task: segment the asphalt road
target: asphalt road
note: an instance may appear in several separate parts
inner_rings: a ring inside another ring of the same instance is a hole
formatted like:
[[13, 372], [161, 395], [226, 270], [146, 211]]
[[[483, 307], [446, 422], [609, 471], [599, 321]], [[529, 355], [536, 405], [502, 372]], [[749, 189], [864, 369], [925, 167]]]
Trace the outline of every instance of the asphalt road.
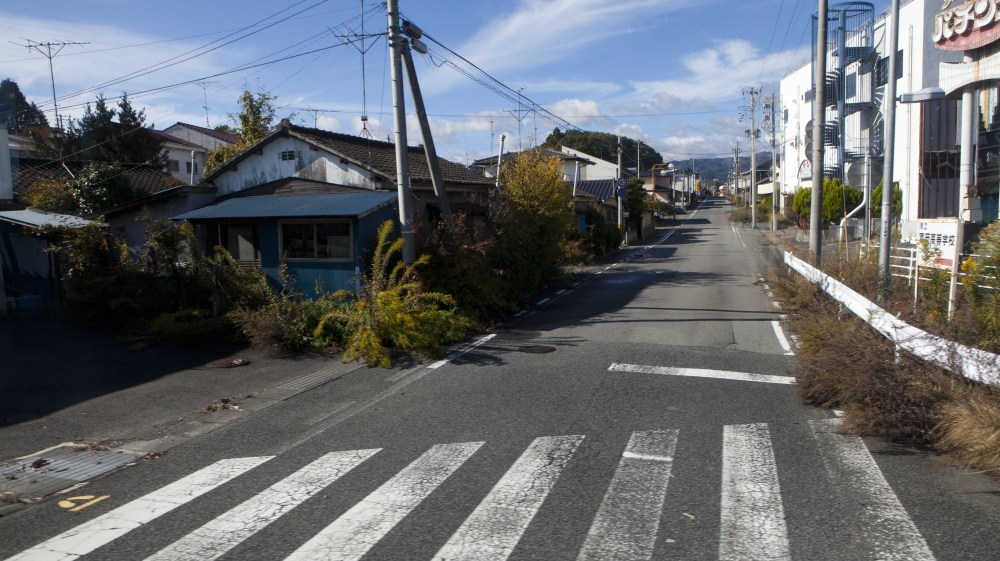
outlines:
[[506, 328], [478, 339], [441, 362], [403, 370], [360, 370], [178, 446], [164, 457], [128, 468], [73, 492], [106, 499], [75, 513], [53, 500], [0, 519], [0, 559], [182, 559], [549, 560], [679, 559], [684, 560], [988, 560], [1000, 557], [1000, 487], [981, 474], [966, 473], [922, 452], [837, 434], [834, 413], [799, 405], [789, 375], [796, 362], [764, 285], [758, 235], [729, 225], [720, 201], [713, 201], [621, 262], [601, 270], [570, 290], [553, 294]]

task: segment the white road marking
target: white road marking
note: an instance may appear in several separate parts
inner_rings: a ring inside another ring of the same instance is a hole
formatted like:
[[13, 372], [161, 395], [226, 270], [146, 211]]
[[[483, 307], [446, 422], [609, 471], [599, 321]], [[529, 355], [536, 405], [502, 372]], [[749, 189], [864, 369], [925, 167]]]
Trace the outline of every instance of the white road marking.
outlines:
[[578, 435], [537, 438], [518, 459], [434, 557], [432, 561], [478, 561], [507, 559], [516, 546], [526, 528], [533, 518], [557, 480], [562, 469], [572, 456], [584, 436]]
[[614, 363], [609, 367], [609, 371], [651, 374], [687, 377], [696, 377], [739, 381], [784, 384], [796, 384], [795, 377], [735, 372], [718, 370], [687, 368], [663, 367]]
[[579, 561], [628, 561], [649, 560], [652, 556], [671, 472], [678, 430], [638, 432], [632, 434], [578, 557]]
[[69, 561], [74, 560], [175, 509], [220, 486], [238, 476], [271, 459], [274, 456], [262, 456], [221, 460], [160, 489], [95, 518], [8, 559], [7, 561]]
[[566, 289], [560, 289], [554, 294], [558, 295], [562, 295], [568, 292], [568, 290]]
[[436, 369], [456, 359], [473, 349], [487, 342], [496, 336], [496, 334], [491, 334], [481, 338], [478, 340], [465, 346], [450, 354], [444, 359], [427, 366], [428, 369]]
[[314, 495], [378, 452], [380, 449], [357, 450], [332, 452], [321, 457], [241, 504], [202, 526], [149, 557], [146, 561], [210, 561], [218, 558], [310, 497]]
[[784, 334], [779, 321], [775, 320], [771, 322], [776, 336], [778, 340], [786, 355], [795, 355], [790, 344]]
[[416, 507], [483, 445], [483, 441], [464, 443], [436, 445], [354, 506], [287, 557], [285, 561], [311, 561], [319, 559], [326, 561], [343, 561], [360, 559], [400, 521]]
[[775, 460], [766, 424], [725, 425], [723, 436], [721, 518], [719, 561], [777, 561], [790, 560], [789, 546]]
[[551, 301], [550, 298], [543, 298], [543, 299], [535, 303], [537, 304], [534, 305], [538, 306], [542, 306], [550, 302]]
[[849, 492], [857, 492], [862, 500], [857, 516], [861, 534], [857, 537], [872, 548], [869, 558], [887, 561], [934, 561], [935, 559], [926, 542], [893, 491], [861, 438], [836, 434], [841, 419], [809, 420], [830, 474], [840, 486]]

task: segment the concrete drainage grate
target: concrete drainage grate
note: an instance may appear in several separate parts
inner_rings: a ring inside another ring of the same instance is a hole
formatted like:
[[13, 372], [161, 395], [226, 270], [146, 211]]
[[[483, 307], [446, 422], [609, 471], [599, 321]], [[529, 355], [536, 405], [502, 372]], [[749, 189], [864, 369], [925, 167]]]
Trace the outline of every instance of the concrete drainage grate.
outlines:
[[126, 452], [106, 450], [94, 450], [82, 445], [68, 444], [42, 451], [35, 454], [0, 464], [0, 492], [11, 493], [32, 497], [43, 497], [104, 474], [137, 460], [136, 456]]

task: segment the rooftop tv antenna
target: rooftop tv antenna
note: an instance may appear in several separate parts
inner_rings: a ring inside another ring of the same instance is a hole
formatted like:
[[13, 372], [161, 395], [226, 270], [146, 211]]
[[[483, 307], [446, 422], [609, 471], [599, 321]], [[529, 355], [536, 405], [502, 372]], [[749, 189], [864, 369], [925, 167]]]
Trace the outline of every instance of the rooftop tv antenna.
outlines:
[[50, 78], [52, 86], [53, 104], [56, 125], [57, 129], [62, 130], [60, 117], [58, 112], [58, 108], [54, 80], [54, 73], [52, 59], [59, 54], [64, 47], [74, 45], [85, 45], [90, 43], [76, 42], [37, 42], [26, 38], [27, 44], [21, 46], [26, 47], [29, 51], [34, 50], [38, 52], [47, 58], [49, 62]]

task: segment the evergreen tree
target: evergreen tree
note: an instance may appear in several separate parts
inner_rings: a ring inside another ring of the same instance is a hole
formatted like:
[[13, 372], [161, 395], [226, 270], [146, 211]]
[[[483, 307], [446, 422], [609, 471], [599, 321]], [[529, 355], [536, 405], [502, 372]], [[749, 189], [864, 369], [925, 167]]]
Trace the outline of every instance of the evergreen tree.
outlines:
[[116, 107], [111, 107], [103, 94], [99, 94], [93, 107], [88, 103], [80, 120], [71, 120], [64, 136], [63, 154], [70, 159], [100, 162], [135, 163], [147, 163], [156, 169], [163, 169], [166, 165], [166, 154], [163, 148], [163, 141], [152, 134], [152, 126], [145, 126], [145, 109], [136, 111], [124, 92]]
[[[616, 162], [618, 151], [618, 136], [608, 133], [585, 131], [568, 131], [564, 132], [556, 127], [540, 147], [558, 150], [562, 146], [578, 150], [593, 156], [607, 161]], [[648, 170], [655, 164], [663, 163], [662, 155], [646, 144], [636, 140], [622, 136], [621, 141], [624, 167], [635, 168], [636, 150], [638, 145], [639, 151], [641, 168]]]
[[34, 137], [43, 133], [47, 130], [48, 124], [47, 118], [34, 102], [29, 103], [19, 88], [17, 83], [9, 79], [0, 80], [0, 121], [10, 134], [19, 134]]

